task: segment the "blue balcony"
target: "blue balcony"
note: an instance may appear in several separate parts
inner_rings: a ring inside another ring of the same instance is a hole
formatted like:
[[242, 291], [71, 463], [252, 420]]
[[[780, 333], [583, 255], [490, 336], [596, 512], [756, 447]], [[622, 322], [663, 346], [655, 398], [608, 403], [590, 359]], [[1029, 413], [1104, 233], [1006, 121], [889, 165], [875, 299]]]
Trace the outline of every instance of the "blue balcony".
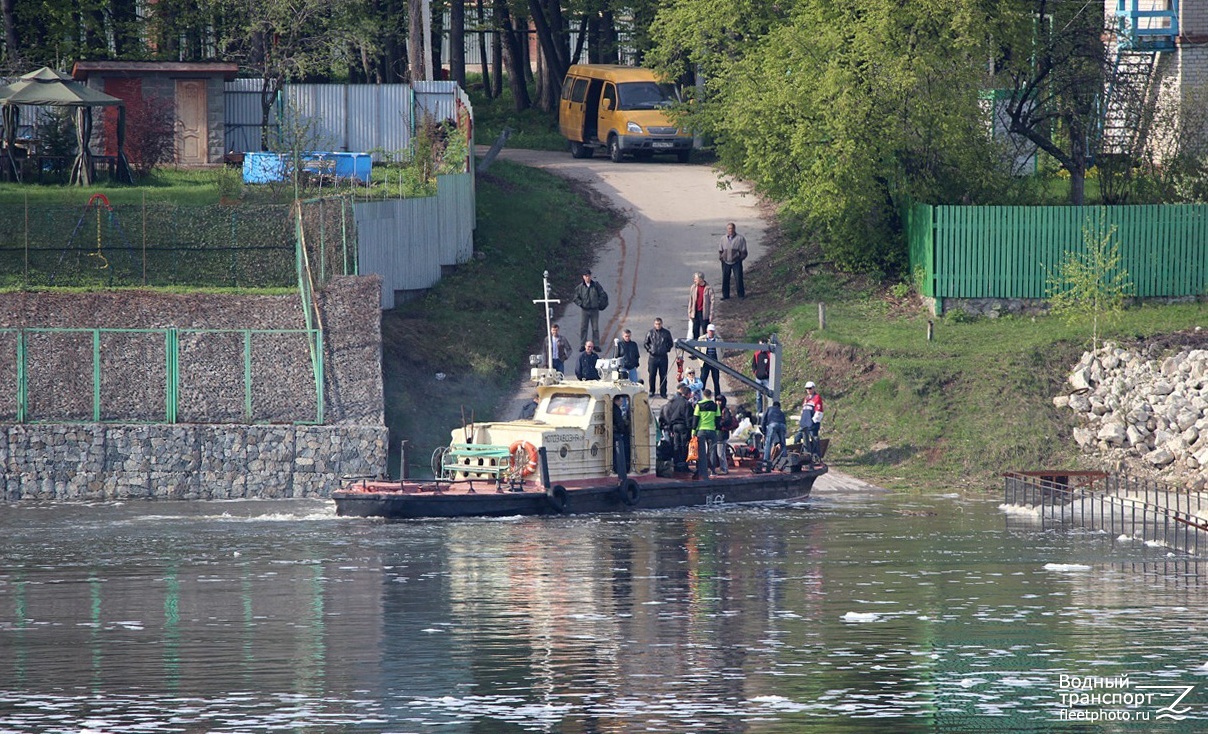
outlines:
[[1161, 0], [1117, 0], [1117, 8], [1115, 13], [1117, 28], [1117, 46], [1120, 50], [1131, 51], [1158, 51], [1173, 50], [1179, 33], [1179, 0], [1166, 0], [1167, 9], [1141, 9], [1141, 5], [1151, 6], [1163, 4]]

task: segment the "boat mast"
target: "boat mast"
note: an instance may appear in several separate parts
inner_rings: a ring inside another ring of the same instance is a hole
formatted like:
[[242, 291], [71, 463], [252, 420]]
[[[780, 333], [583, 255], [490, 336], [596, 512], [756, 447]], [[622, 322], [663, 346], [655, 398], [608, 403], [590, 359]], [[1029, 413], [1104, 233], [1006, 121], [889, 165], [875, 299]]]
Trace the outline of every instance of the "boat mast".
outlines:
[[553, 342], [551, 337], [552, 315], [552, 304], [559, 304], [560, 300], [550, 298], [549, 272], [546, 269], [543, 273], [543, 285], [544, 299], [535, 299], [532, 301], [535, 305], [539, 303], [544, 305], [546, 328], [546, 339], [549, 345], [546, 356], [548, 366], [552, 371], [556, 353], [557, 345]]

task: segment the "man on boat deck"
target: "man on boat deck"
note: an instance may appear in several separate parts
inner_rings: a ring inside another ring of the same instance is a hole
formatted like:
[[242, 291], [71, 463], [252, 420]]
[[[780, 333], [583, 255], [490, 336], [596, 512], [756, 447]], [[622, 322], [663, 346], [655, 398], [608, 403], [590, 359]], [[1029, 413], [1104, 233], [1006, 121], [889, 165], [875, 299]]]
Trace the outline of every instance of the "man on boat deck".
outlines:
[[777, 442], [780, 447], [780, 456], [784, 456], [786, 451], [786, 418], [779, 401], [775, 401], [765, 412], [762, 418], [762, 423], [764, 438], [763, 456], [764, 462], [770, 470], [770, 463], [773, 443]]
[[700, 400], [704, 386], [703, 382], [697, 378], [694, 369], [690, 368], [685, 371], [684, 379], [680, 384], [689, 390], [689, 401], [694, 404]]
[[640, 378], [638, 370], [640, 358], [637, 342], [632, 341], [632, 331], [627, 328], [623, 330], [621, 339], [617, 340], [616, 345], [617, 357], [621, 358], [621, 374], [632, 382], [638, 382]]
[[698, 456], [695, 479], [708, 479], [710, 473], [709, 469], [710, 457], [714, 454], [717, 437], [716, 427], [718, 416], [717, 404], [712, 400], [712, 392], [705, 388], [702, 393], [702, 400], [696, 404], [693, 414], [696, 434], [698, 441]]
[[614, 471], [622, 480], [626, 477], [630, 461], [630, 441], [629, 422], [626, 414], [625, 403], [625, 395], [616, 395], [613, 399], [612, 412], [614, 460]]
[[659, 421], [664, 433], [668, 435], [673, 447], [673, 458], [675, 471], [687, 471], [687, 451], [693, 407], [688, 398], [689, 391], [687, 387], [679, 386], [676, 391], [660, 412]]
[[576, 377], [580, 380], [600, 380], [600, 375], [596, 365], [599, 357], [594, 350], [594, 343], [590, 340], [586, 342], [584, 350], [579, 356], [575, 372]]
[[[558, 372], [565, 373], [565, 362], [569, 360], [572, 354], [570, 342], [566, 337], [561, 335], [559, 324], [554, 323], [550, 328], [550, 333], [545, 340], [541, 362], [541, 366], [550, 366]], [[550, 363], [551, 351], [553, 357], [552, 364]]]

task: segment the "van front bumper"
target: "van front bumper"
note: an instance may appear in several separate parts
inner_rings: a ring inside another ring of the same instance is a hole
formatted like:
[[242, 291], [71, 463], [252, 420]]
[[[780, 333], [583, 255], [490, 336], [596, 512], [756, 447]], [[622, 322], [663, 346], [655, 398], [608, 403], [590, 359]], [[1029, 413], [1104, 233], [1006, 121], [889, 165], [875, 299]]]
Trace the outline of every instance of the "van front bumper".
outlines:
[[663, 152], [674, 152], [692, 149], [693, 139], [689, 137], [620, 135], [619, 140], [621, 150], [628, 152], [642, 151]]

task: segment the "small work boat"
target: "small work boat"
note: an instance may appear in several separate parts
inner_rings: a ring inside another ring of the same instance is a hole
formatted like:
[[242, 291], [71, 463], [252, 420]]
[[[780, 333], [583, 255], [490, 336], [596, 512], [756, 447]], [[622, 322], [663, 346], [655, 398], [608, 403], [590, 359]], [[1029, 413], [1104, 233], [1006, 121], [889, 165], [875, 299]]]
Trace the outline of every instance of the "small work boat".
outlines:
[[[358, 479], [332, 493], [338, 515], [395, 519], [451, 517], [582, 514], [807, 498], [816, 478], [828, 472], [820, 457], [791, 448], [769, 466], [740, 448], [726, 472], [697, 480], [692, 473], [671, 471], [671, 462], [657, 460], [656, 423], [645, 386], [625, 379], [565, 381], [553, 370], [534, 369], [539, 403], [532, 419], [472, 424], [452, 431], [452, 441], [433, 455], [434, 479], [397, 481]], [[619, 430], [614, 421], [613, 403], [618, 396], [626, 419]]]
[[[358, 479], [331, 493], [340, 516], [379, 517], [387, 519], [579, 514], [807, 498], [817, 477], [826, 473], [824, 441], [815, 455], [793, 446], [766, 465], [749, 446], [739, 447], [726, 473], [698, 479], [688, 472], [674, 472], [674, 462], [659, 456], [657, 424], [646, 387], [623, 376], [618, 359], [600, 359], [596, 366], [603, 380], [569, 381], [549, 366], [554, 363], [554, 354], [531, 356], [531, 378], [537, 385], [537, 406], [532, 419], [470, 424], [451, 431], [451, 443], [432, 454], [433, 479], [397, 481]], [[684, 340], [682, 348], [770, 396], [777, 393], [734, 373], [707, 354], [692, 349], [702, 343]], [[553, 300], [546, 271], [543, 298], [533, 302], [544, 306], [548, 334]], [[736, 344], [737, 348], [767, 349], [765, 344]], [[773, 371], [773, 386], [779, 381], [778, 366]]]

